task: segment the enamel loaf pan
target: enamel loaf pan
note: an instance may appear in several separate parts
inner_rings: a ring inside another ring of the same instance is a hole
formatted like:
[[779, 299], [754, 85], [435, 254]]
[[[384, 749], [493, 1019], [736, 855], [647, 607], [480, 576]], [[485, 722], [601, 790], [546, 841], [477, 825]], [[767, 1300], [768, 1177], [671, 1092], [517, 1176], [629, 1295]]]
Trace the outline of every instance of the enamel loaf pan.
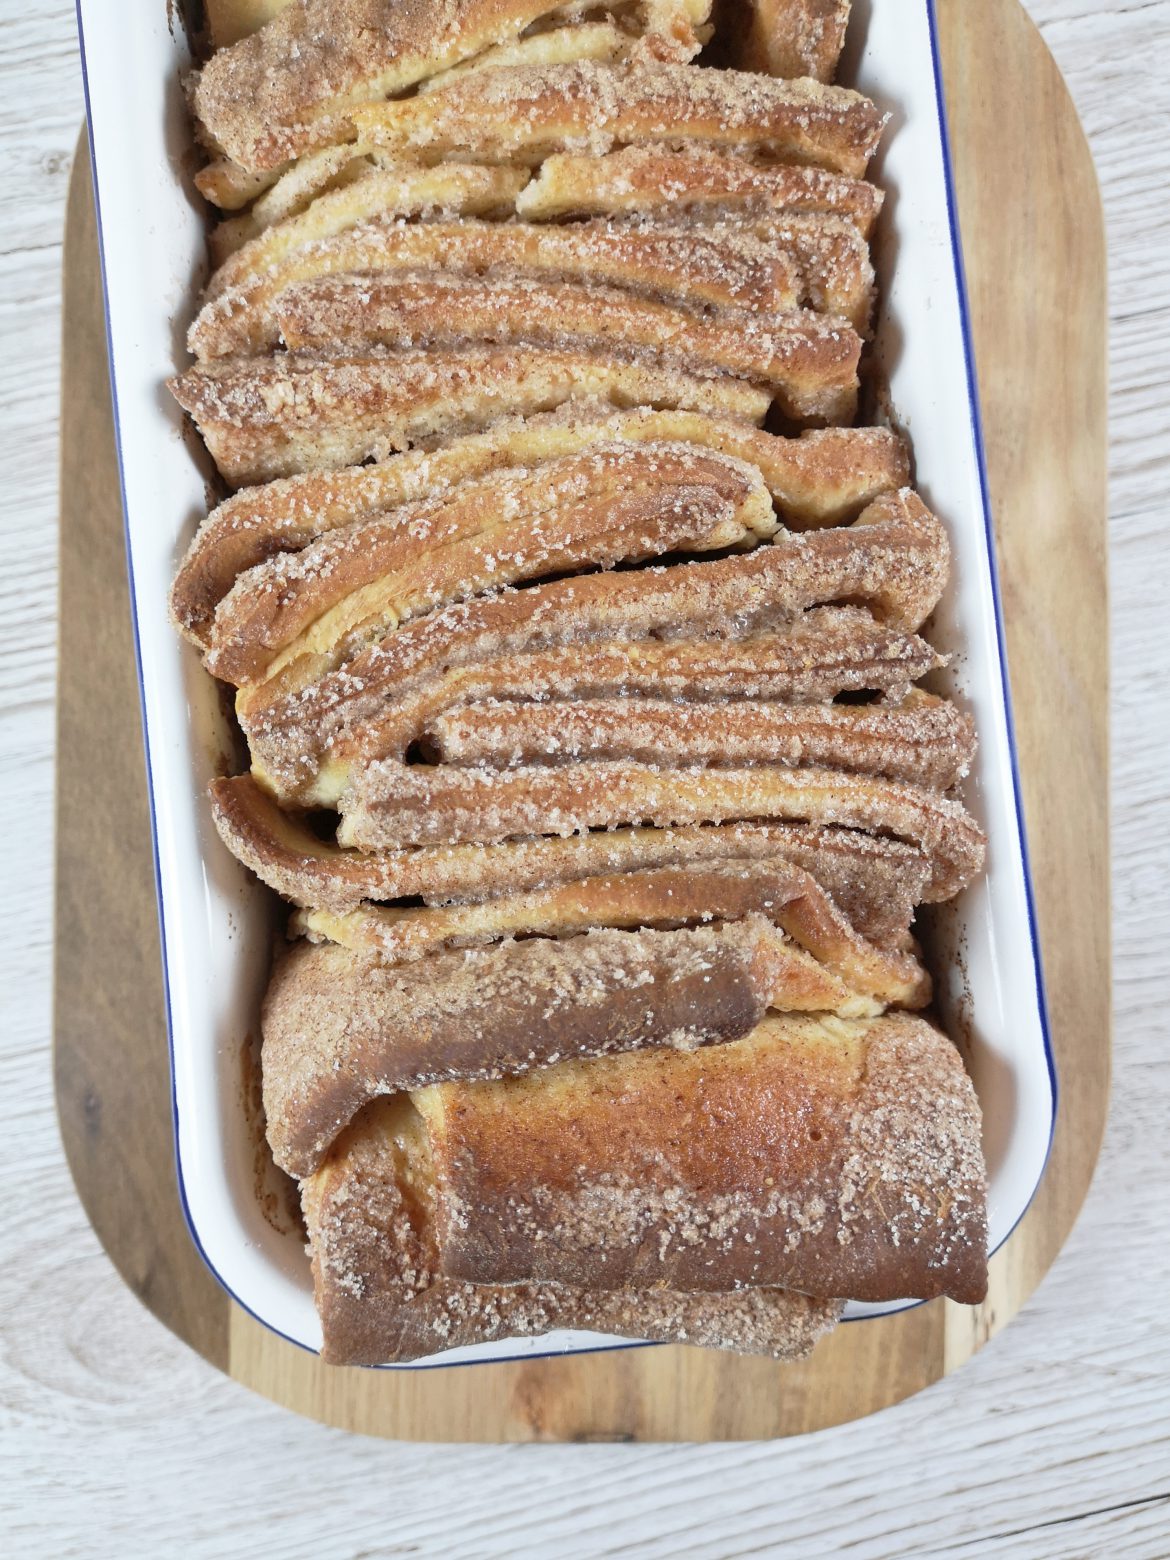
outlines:
[[[111, 364], [152, 813], [172, 1069], [179, 1182], [192, 1235], [223, 1286], [264, 1324], [307, 1349], [320, 1347], [308, 1265], [293, 1221], [277, 1219], [258, 1179], [255, 1130], [242, 1103], [241, 1062], [253, 1033], [271, 949], [274, 901], [221, 846], [210, 819], [205, 788], [231, 744], [216, 690], [168, 620], [166, 598], [174, 568], [206, 509], [204, 479], [163, 381], [185, 362], [183, 338], [205, 270], [205, 217], [189, 180], [195, 161], [180, 86], [187, 47], [163, 0], [78, 0], [101, 237]], [[1004, 1242], [1034, 1194], [1047, 1157], [1056, 1104], [1026, 860], [976, 396], [931, 3], [926, 0], [858, 0], [842, 80], [872, 95], [893, 117], [873, 175], [889, 193], [876, 245], [883, 309], [876, 350], [898, 421], [913, 439], [919, 490], [949, 526], [955, 558], [953, 583], [932, 627], [934, 640], [954, 657], [941, 686], [973, 711], [982, 743], [965, 798], [990, 837], [989, 870], [934, 926], [932, 936], [943, 1011], [966, 1056], [985, 1112], [992, 1248]], [[450, 1352], [424, 1364], [487, 1360], [621, 1345], [593, 1334], [561, 1334]], [[853, 1306], [849, 1315], [899, 1308]]]

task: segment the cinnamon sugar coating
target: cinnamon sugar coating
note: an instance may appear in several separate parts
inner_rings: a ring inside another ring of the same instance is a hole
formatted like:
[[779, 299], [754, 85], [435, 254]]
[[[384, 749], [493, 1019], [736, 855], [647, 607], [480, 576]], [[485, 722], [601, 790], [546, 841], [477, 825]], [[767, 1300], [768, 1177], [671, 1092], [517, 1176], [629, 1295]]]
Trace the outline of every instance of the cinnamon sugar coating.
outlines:
[[660, 212], [673, 214], [706, 210], [715, 215], [774, 212], [835, 215], [850, 220], [866, 240], [870, 237], [885, 196], [877, 186], [818, 168], [793, 164], [759, 164], [740, 155], [711, 148], [674, 148], [658, 144], [625, 147], [605, 154], [558, 153], [548, 156], [516, 196], [516, 213], [528, 221]]
[[876, 1004], [798, 946], [760, 914], [736, 922], [668, 931], [595, 929], [565, 940], [538, 937], [447, 953], [389, 966], [334, 944], [297, 943], [275, 968], [263, 1007], [263, 1086], [268, 1138], [278, 1164], [298, 1177], [313, 1172], [338, 1134], [369, 1099], [446, 1079], [493, 1078], [554, 1065], [559, 1058], [663, 1046], [681, 1048], [716, 1045], [747, 1034], [769, 1010], [874, 1012]]
[[365, 906], [344, 914], [313, 910], [293, 915], [290, 933], [339, 944], [359, 954], [373, 954], [386, 963], [410, 962], [447, 948], [480, 945], [516, 936], [568, 936], [602, 927], [625, 929], [670, 929], [763, 915], [861, 997], [882, 1005], [922, 1007], [930, 1000], [930, 982], [914, 951], [878, 947], [858, 934], [824, 888], [807, 872], [775, 856], [771, 859], [724, 859], [581, 879], [571, 884], [523, 893], [504, 894], [482, 904], [412, 908]]
[[521, 276], [478, 279], [399, 277], [383, 278], [360, 274], [295, 285], [280, 296], [275, 311], [282, 340], [292, 350], [322, 350], [334, 343], [348, 350], [373, 345], [404, 349], [459, 340], [558, 345], [574, 343], [596, 348], [607, 345], [654, 355], [693, 372], [730, 375], [783, 392], [790, 377], [790, 359], [808, 352], [808, 321], [794, 306], [805, 304], [846, 316], [857, 330], [867, 329], [870, 305], [870, 280], [862, 275], [830, 299], [813, 276], [802, 277], [788, 311], [766, 319], [743, 311], [724, 311], [712, 317], [669, 302], [636, 297], [617, 289], [566, 283], [552, 285]]
[[225, 293], [277, 268], [296, 252], [376, 219], [382, 222], [408, 218], [449, 222], [458, 217], [502, 217], [510, 214], [529, 176], [526, 170], [469, 163], [415, 164], [377, 154], [354, 156], [352, 148], [335, 148], [314, 158], [314, 168], [299, 164], [243, 216], [217, 226], [209, 241], [216, 267], [205, 291], [205, 298]]
[[717, 550], [769, 537], [777, 528], [770, 497], [755, 469], [731, 458], [678, 444], [602, 445], [529, 471], [521, 467], [463, 483], [454, 493], [395, 509], [331, 532], [299, 553], [279, 555], [244, 572], [217, 606], [205, 663], [217, 675], [238, 685], [257, 682], [282, 665], [331, 650], [359, 636], [365, 641], [449, 601], [528, 578], [643, 559], [668, 552]]
[[[794, 244], [766, 240], [733, 223], [709, 233], [690, 225], [648, 224], [638, 227], [595, 222], [566, 226], [493, 222], [467, 218], [452, 222], [369, 221], [306, 243], [249, 272], [234, 256], [225, 269], [239, 279], [228, 284], [213, 276], [206, 300], [188, 334], [189, 349], [203, 361], [264, 352], [280, 341], [279, 304], [286, 290], [296, 284], [349, 274], [393, 277], [397, 274], [433, 282], [436, 272], [466, 276], [503, 271], [557, 286], [565, 282], [617, 287], [648, 297], [704, 308], [709, 306], [772, 314], [792, 309], [801, 295], [801, 276]], [[847, 343], [851, 333], [843, 328], [837, 332]], [[833, 328], [821, 323], [819, 335]]]
[[553, 153], [573, 150], [603, 153], [633, 142], [698, 143], [753, 152], [775, 160], [817, 165], [855, 178], [863, 176], [884, 128], [886, 117], [862, 94], [806, 80], [778, 81], [757, 74], [684, 65], [612, 66], [584, 63], [540, 68], [517, 67], [473, 74], [441, 91], [353, 110], [358, 142], [413, 155], [473, 154], [488, 161], [536, 162]]
[[210, 789], [213, 819], [225, 845], [264, 882], [295, 904], [347, 912], [366, 902], [418, 897], [431, 904], [482, 903], [507, 894], [572, 883], [595, 875], [730, 859], [789, 863], [803, 868], [827, 890], [858, 932], [887, 947], [902, 948], [915, 906], [921, 901], [931, 871], [924, 852], [906, 842], [845, 828], [793, 823], [744, 823], [663, 829], [621, 829], [567, 837], [544, 837], [492, 846], [423, 847], [401, 851], [363, 853], [346, 850], [320, 837], [280, 808], [250, 775], [215, 780]]
[[[449, 702], [438, 686], [461, 666], [568, 645], [705, 636], [736, 639], [799, 619], [804, 611], [825, 602], [867, 600], [894, 632], [916, 628], [935, 605], [946, 578], [950, 555], [942, 528], [915, 496], [904, 493], [878, 498], [853, 526], [784, 537], [741, 556], [610, 575], [585, 575], [459, 604], [405, 625], [335, 670], [292, 668], [241, 694], [236, 707], [253, 751], [273, 784], [323, 800], [335, 800], [336, 788], [319, 784], [321, 763], [332, 754], [344, 759], [353, 752], [393, 752], [399, 728], [412, 730]], [[909, 640], [865, 633], [866, 618], [842, 620], [848, 633], [861, 632], [860, 644], [824, 644], [820, 668], [875, 665], [870, 682], [838, 670], [836, 688], [897, 687], [939, 663], [934, 652]], [[607, 678], [572, 684], [581, 692], [638, 691], [640, 685], [616, 665]], [[768, 696], [769, 688], [749, 649], [745, 680], [725, 691], [751, 697]], [[509, 692], [506, 679], [480, 685], [463, 678], [457, 701]], [[807, 697], [827, 697], [810, 677]], [[669, 652], [653, 652], [651, 659], [669, 665]], [[818, 666], [815, 640], [810, 670]]]
[[387, 759], [369, 764], [354, 774], [340, 800], [339, 843], [368, 851], [424, 844], [490, 843], [542, 833], [564, 835], [619, 826], [663, 827], [755, 819], [794, 820], [888, 833], [920, 847], [930, 859], [932, 874], [924, 896], [930, 903], [948, 900], [974, 879], [983, 866], [986, 838], [960, 802], [929, 790], [842, 771], [761, 766], [752, 769], [676, 768], [616, 761], [572, 763], [557, 767], [515, 766], [503, 771], [409, 764]]
[[645, 764], [684, 765], [808, 764], [858, 771], [948, 790], [966, 773], [975, 749], [974, 723], [948, 702], [925, 695], [874, 705], [790, 704], [750, 699], [705, 703], [693, 702], [689, 691], [686, 711], [666, 698], [585, 698], [543, 703], [490, 699], [458, 707], [431, 720], [424, 734], [438, 762], [499, 767], [520, 764], [626, 759]]
[[433, 497], [496, 470], [536, 466], [608, 442], [680, 441], [749, 462], [762, 474], [784, 526], [798, 531], [848, 521], [882, 492], [903, 487], [909, 474], [905, 443], [886, 429], [830, 429], [808, 432], [797, 438], [781, 438], [741, 423], [694, 413], [645, 409], [617, 413], [601, 407], [575, 406], [556, 412], [498, 423], [485, 432], [453, 440], [438, 449], [407, 452], [375, 465], [297, 476], [240, 492], [216, 508], [200, 528], [175, 579], [170, 604], [176, 623], [202, 646], [217, 605], [243, 571], [277, 553], [299, 551], [321, 536], [383, 510]]
[[459, 1082], [416, 1091], [411, 1100], [424, 1119], [433, 1171], [440, 1269], [446, 1276], [483, 1282], [539, 1279], [604, 1288], [654, 1281], [685, 1290], [718, 1290], [764, 1284], [870, 1301], [945, 1295], [970, 1305], [986, 1294], [986, 1196], [979, 1103], [950, 1040], [923, 1019], [901, 1013], [854, 1021], [795, 1014], [772, 1014], [742, 1041], [695, 1051], [647, 1051], [561, 1064], [497, 1082]]
[[373, 1364], [408, 1360], [457, 1346], [573, 1328], [626, 1337], [731, 1349], [786, 1360], [802, 1359], [835, 1323], [842, 1304], [772, 1289], [753, 1289], [721, 1294], [671, 1291], [659, 1285], [605, 1291], [546, 1284], [483, 1285], [454, 1280], [440, 1274], [425, 1134], [409, 1102], [402, 1097], [369, 1105], [341, 1137], [323, 1166], [302, 1184], [302, 1200], [309, 1233], [316, 1299], [324, 1330], [324, 1359], [334, 1364]]
[[[189, 370], [171, 385], [173, 395], [192, 416], [222, 475], [233, 487], [380, 458], [432, 439], [452, 437], [486, 427], [506, 416], [554, 410], [577, 398], [608, 401], [612, 407], [677, 408], [761, 423], [771, 400], [766, 392], [727, 377], [702, 377], [649, 361], [609, 352], [533, 347], [474, 347], [346, 356], [288, 354], [266, 359], [227, 360]], [[851, 349], [840, 363], [804, 366], [793, 378], [793, 394], [823, 409], [828, 420], [844, 420], [857, 392]], [[816, 326], [809, 337], [821, 358], [837, 357], [841, 334]]]
[[350, 138], [346, 111], [355, 104], [405, 90], [424, 78], [519, 33], [536, 19], [556, 9], [560, 0], [293, 0], [282, 12], [258, 32], [214, 54], [201, 71], [192, 91], [192, 105], [207, 144], [217, 147], [244, 169], [263, 172], [277, 167], [313, 146]]
[[[416, 741], [433, 742], [437, 721], [447, 712], [488, 701], [525, 706], [519, 718], [571, 739], [577, 701], [669, 699], [675, 756], [690, 752], [687, 734], [704, 722], [717, 731], [720, 713], [742, 701], [774, 703], [773, 732], [784, 726], [802, 741], [799, 753], [776, 746], [771, 762], [812, 762], [806, 743], [822, 746], [844, 768], [898, 767], [897, 755], [864, 744], [864, 720], [842, 707], [822, 704], [842, 692], [885, 689], [898, 693], [914, 678], [940, 664], [936, 652], [920, 638], [887, 630], [861, 609], [815, 609], [784, 630], [718, 637], [623, 640], [620, 621], [611, 640], [569, 642], [534, 651], [493, 654], [463, 662], [457, 645], [445, 667], [422, 666], [395, 686], [391, 659], [380, 660], [378, 677], [355, 667], [356, 679], [327, 677], [312, 687], [243, 713], [255, 770], [282, 800], [334, 806], [352, 772], [375, 759], [403, 756]], [[662, 747], [653, 758], [669, 761], [669, 748]], [[628, 710], [636, 722], [639, 705]], [[342, 694], [333, 703], [327, 690]], [[931, 762], [949, 762], [936, 753]]]

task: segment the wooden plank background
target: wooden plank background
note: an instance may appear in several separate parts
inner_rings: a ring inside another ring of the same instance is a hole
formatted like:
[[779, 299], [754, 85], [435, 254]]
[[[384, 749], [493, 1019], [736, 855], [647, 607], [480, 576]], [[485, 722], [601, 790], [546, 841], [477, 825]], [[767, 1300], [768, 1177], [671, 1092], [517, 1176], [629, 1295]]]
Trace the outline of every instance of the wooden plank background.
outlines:
[[[1086, 1212], [1063, 1257], [1017, 1323], [959, 1375], [877, 1420], [784, 1445], [714, 1448], [431, 1449], [366, 1442], [300, 1423], [218, 1377], [157, 1326], [119, 1283], [82, 1221], [56, 1142], [48, 1077], [49, 873], [51, 839], [57, 277], [61, 206], [80, 102], [71, 6], [59, 0], [20, 9], [0, 6], [0, 124], [6, 177], [0, 185], [0, 308], [6, 349], [0, 364], [0, 445], [7, 477], [0, 506], [15, 565], [4, 572], [1, 770], [12, 829], [0, 945], [6, 1126], [1, 1154], [16, 1208], [6, 1220], [0, 1278], [0, 1425], [8, 1466], [0, 1523], [17, 1555], [160, 1554], [182, 1535], [184, 1552], [213, 1555], [502, 1554], [743, 1555], [776, 1551], [881, 1555], [1163, 1556], [1170, 1491], [1170, 1349], [1161, 1290], [1170, 1274], [1165, 1237], [1167, 877], [1163, 595], [1168, 578], [1163, 529], [1170, 269], [1162, 188], [1170, 175], [1170, 113], [1163, 73], [1170, 28], [1169, 0], [1124, 9], [1072, 0], [1031, 0], [1072, 85], [1097, 151], [1113, 239], [1113, 505], [1117, 1062], [1112, 1129]], [[1100, 906], [1072, 904], [1068, 915], [1099, 915]]]

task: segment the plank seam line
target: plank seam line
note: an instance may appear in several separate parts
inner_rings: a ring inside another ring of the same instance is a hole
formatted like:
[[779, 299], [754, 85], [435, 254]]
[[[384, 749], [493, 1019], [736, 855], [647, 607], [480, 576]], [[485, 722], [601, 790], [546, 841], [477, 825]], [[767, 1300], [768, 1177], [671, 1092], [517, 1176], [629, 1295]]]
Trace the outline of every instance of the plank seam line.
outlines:
[[1094, 1508], [1023, 1527], [986, 1534], [945, 1547], [936, 1553], [953, 1553], [980, 1544], [985, 1544], [1080, 1522], [1095, 1517], [1128, 1510], [1165, 1504], [1170, 1505], [1170, 1491]]

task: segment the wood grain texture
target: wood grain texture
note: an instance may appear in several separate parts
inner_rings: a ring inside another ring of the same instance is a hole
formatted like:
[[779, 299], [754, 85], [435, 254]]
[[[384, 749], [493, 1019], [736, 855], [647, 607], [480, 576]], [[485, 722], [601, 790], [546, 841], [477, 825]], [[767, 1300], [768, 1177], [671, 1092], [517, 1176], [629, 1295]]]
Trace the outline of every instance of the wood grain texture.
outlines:
[[165, 1046], [157, 1042], [166, 1032], [153, 861], [141, 844], [151, 836], [144, 757], [136, 722], [139, 700], [108, 381], [104, 313], [88, 146], [82, 142], [70, 185], [66, 227], [85, 262], [66, 264], [62, 300], [63, 366], [58, 741], [54, 1084], [69, 1161], [86, 1213], [131, 1289], [209, 1361], [228, 1367], [228, 1318], [224, 1293], [192, 1248], [179, 1201], [169, 1100], [172, 1080]]
[[[152, 885], [144, 851], [113, 871], [113, 842], [148, 839], [128, 628], [113, 611], [98, 636], [83, 626], [82, 603], [96, 582], [110, 604], [126, 598], [103, 358], [92, 336], [96, 264], [87, 165], [79, 161], [69, 203], [65, 298], [66, 367], [63, 426], [57, 1035], [58, 1095], [65, 1145], [90, 1218], [116, 1265], [157, 1316], [233, 1377], [294, 1410], [348, 1429], [415, 1440], [724, 1440], [799, 1434], [862, 1417], [911, 1395], [961, 1365], [1013, 1317], [1056, 1256], [1083, 1200], [1103, 1130], [1109, 1061], [1108, 918], [1062, 922], [1069, 900], [1108, 904], [1106, 703], [1104, 242], [1093, 166], [1058, 70], [1016, 0], [994, 0], [978, 10], [951, 2], [940, 12], [977, 335], [989, 412], [987, 432], [1039, 904], [1054, 995], [1053, 1040], [1065, 1085], [1051, 1168], [1029, 1217], [994, 1261], [988, 1302], [975, 1310], [944, 1303], [839, 1330], [799, 1367], [688, 1348], [626, 1350], [453, 1371], [398, 1372], [336, 1371], [272, 1335], [212, 1287], [182, 1228], [172, 1163]], [[1002, 134], [1033, 151], [1007, 161], [995, 155]], [[1060, 260], [1065, 282], [1058, 296], [1037, 284]], [[1072, 732], [1078, 766], [1063, 759], [1061, 737]], [[1062, 545], [1070, 562], [1057, 576], [1047, 562]], [[96, 799], [88, 753], [105, 779]]]
[[1111, 255], [1111, 505], [1116, 1043], [1112, 1120], [1086, 1209], [1057, 1263], [1014, 1324], [962, 1370], [885, 1414], [821, 1435], [762, 1445], [472, 1448], [396, 1445], [344, 1435], [292, 1417], [208, 1367], [136, 1303], [89, 1231], [63, 1162], [48, 1084], [54, 681], [58, 328], [57, 275], [66, 180], [82, 101], [71, 3], [49, 0], [37, 7], [0, 5], [0, 276], [0, 460], [0, 515], [11, 563], [0, 579], [0, 776], [9, 817], [26, 820], [6, 849], [0, 972], [4, 1019], [0, 1064], [6, 1111], [0, 1161], [20, 1200], [0, 1231], [0, 1425], [6, 1472], [0, 1524], [12, 1556], [155, 1556], [176, 1546], [196, 1557], [388, 1555], [722, 1557], [783, 1553], [861, 1557], [988, 1555], [996, 1560], [1165, 1559], [1170, 1456], [1170, 1336], [1163, 1313], [1167, 1283], [1165, 1122], [1170, 1114], [1164, 990], [1170, 970], [1170, 823], [1165, 802], [1170, 733], [1160, 704], [1167, 665], [1163, 604], [1170, 577], [1164, 540], [1170, 386], [1170, 211], [1161, 194], [1170, 177], [1170, 105], [1163, 75], [1170, 41], [1170, 0], [1108, 7], [1095, 0], [1028, 0], [1071, 86], [1092, 143], [1105, 195]]

